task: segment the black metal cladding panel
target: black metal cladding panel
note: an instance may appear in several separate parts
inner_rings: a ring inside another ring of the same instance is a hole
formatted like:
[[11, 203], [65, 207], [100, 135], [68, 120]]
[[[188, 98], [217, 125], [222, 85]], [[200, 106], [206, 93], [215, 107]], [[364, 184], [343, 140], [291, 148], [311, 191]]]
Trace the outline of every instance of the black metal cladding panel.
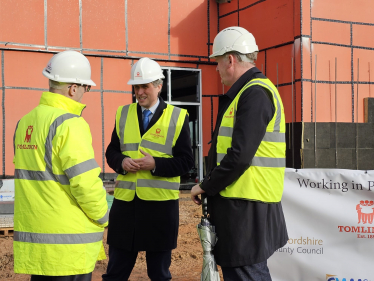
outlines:
[[317, 149], [326, 149], [330, 148], [330, 123], [317, 123], [316, 125], [317, 132], [316, 136], [317, 142]]
[[317, 168], [335, 168], [335, 149], [317, 149], [316, 154], [317, 162]]
[[361, 170], [374, 170], [374, 149], [359, 149], [358, 152], [358, 169]]
[[[330, 148], [330, 123], [324, 122], [325, 123], [319, 122], [321, 123], [316, 123], [316, 135], [317, 149], [325, 149]], [[304, 149], [313, 149], [314, 151], [315, 131], [315, 123], [304, 123], [304, 136], [303, 134]]]
[[313, 149], [314, 151], [314, 123], [304, 123], [303, 132], [303, 137], [302, 141], [304, 146], [302, 147], [305, 149]]
[[315, 167], [314, 156], [314, 150], [310, 149], [305, 149], [303, 150], [302, 151], [302, 156], [303, 168], [313, 168]]
[[335, 148], [336, 146], [335, 140], [336, 138], [335, 134], [336, 124], [334, 123], [330, 123], [330, 148]]
[[337, 147], [340, 148], [355, 148], [356, 146], [356, 124], [354, 123], [337, 123]]
[[365, 122], [372, 123], [374, 123], [374, 98], [366, 98], [364, 99], [365, 109]]
[[[316, 153], [317, 157], [316, 166], [314, 160], [314, 150], [310, 149], [302, 151], [303, 159], [303, 168], [335, 168], [335, 149], [317, 149]], [[338, 168], [343, 169], [356, 169], [356, 158], [355, 149], [337, 149]], [[363, 165], [361, 169], [366, 169]]]
[[[356, 158], [355, 149], [337, 149], [338, 167], [336, 168], [343, 169], [356, 169]], [[336, 150], [334, 149], [333, 149], [334, 151]]]
[[[335, 141], [335, 137], [337, 137], [337, 148], [356, 148], [356, 136], [358, 130], [358, 148], [374, 148], [374, 123], [337, 123], [331, 122], [321, 123], [316, 123], [316, 129], [317, 149], [335, 148], [336, 144]], [[304, 145], [304, 149], [314, 149], [314, 123], [304, 123], [304, 133], [302, 141]], [[337, 128], [337, 134], [335, 134], [335, 125]], [[295, 130], [295, 135], [299, 134], [299, 132]], [[295, 140], [299, 137], [294, 136]], [[288, 143], [286, 147], [290, 147]]]
[[[374, 123], [358, 123], [358, 148], [368, 149], [370, 148], [374, 148]], [[374, 159], [373, 157], [373, 161], [374, 163]]]

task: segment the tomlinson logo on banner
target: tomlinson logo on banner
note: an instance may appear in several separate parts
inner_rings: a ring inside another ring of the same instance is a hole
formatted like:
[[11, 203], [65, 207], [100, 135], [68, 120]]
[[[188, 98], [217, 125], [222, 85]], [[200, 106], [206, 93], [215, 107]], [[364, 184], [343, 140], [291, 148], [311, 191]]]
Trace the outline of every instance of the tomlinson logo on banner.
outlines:
[[334, 275], [326, 274], [326, 281], [372, 281], [369, 279], [360, 279], [360, 278], [356, 280], [357, 279], [351, 278], [340, 278], [335, 276], [337, 275]]
[[[361, 200], [359, 204], [356, 205], [356, 209], [358, 217], [358, 224], [373, 224], [374, 214], [374, 201], [365, 200]], [[359, 233], [361, 234], [357, 234], [357, 238], [365, 238], [374, 239], [374, 226], [338, 226], [339, 232], [348, 232]], [[373, 234], [368, 235], [364, 235], [361, 233], [373, 233]]]
[[359, 225], [361, 223], [365, 224], [367, 223], [371, 224], [373, 223], [374, 209], [374, 201], [364, 200], [366, 201], [362, 200], [359, 202], [361, 203], [356, 205], [356, 209], [358, 214], [358, 221]]

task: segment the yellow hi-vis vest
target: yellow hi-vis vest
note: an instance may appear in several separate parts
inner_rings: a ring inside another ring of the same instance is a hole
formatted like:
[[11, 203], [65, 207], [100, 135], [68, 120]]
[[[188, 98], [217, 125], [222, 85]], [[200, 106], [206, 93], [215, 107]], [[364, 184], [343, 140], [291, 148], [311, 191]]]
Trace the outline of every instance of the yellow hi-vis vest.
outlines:
[[220, 192], [220, 196], [231, 198], [239, 198], [270, 203], [279, 202], [282, 196], [284, 184], [285, 162], [285, 152], [286, 148], [285, 139], [285, 121], [284, 110], [281, 98], [276, 88], [269, 79], [262, 79], [253, 79], [244, 86], [237, 95], [224, 114], [219, 130], [217, 144], [217, 165], [220, 165], [220, 163], [227, 153], [227, 150], [231, 148], [233, 130], [235, 126], [235, 121], [239, 98], [244, 91], [250, 87], [256, 85], [261, 86], [271, 93], [275, 111], [274, 115], [267, 127], [265, 135], [260, 144], [257, 150], [249, 168], [235, 181]]
[[[140, 152], [140, 148], [147, 153], [154, 157], [173, 158], [172, 150], [181, 132], [187, 112], [186, 110], [171, 105], [167, 105], [158, 121], [141, 137], [139, 126], [136, 103], [119, 107], [116, 114], [116, 131], [120, 141], [121, 153], [133, 159], [138, 159], [145, 156]], [[115, 198], [124, 201], [132, 201], [136, 194], [141, 200], [158, 201], [174, 200], [179, 198], [180, 177], [163, 177], [153, 176], [150, 171], [145, 171], [141, 170], [136, 173], [128, 173], [125, 175], [118, 174], [114, 195]]]
[[95, 160], [92, 145], [92, 138], [88, 124], [80, 115], [85, 106], [62, 95], [48, 92], [44, 92], [40, 100], [40, 104], [19, 121], [14, 135], [15, 193], [14, 234], [14, 272], [26, 274], [58, 276], [85, 274], [93, 271], [102, 248], [103, 232], [108, 220], [106, 196], [102, 181], [99, 177], [100, 169]]

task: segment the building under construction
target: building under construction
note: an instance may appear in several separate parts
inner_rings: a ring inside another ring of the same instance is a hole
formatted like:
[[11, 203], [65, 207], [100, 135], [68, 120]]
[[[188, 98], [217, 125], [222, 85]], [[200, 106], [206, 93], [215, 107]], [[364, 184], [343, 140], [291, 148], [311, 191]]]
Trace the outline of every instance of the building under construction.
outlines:
[[373, 169], [374, 145], [374, 115], [371, 97], [374, 93], [371, 70], [374, 65], [374, 20], [372, 16], [374, 2], [362, 0], [353, 1], [343, 0], [234, 0], [230, 2], [210, 0], [169, 0], [157, 1], [114, 0], [110, 1], [94, 0], [0, 0], [0, 88], [2, 111], [0, 115], [0, 137], [2, 153], [0, 160], [0, 172], [3, 178], [14, 176], [13, 155], [13, 135], [18, 120], [38, 104], [42, 92], [48, 90], [48, 83], [41, 71], [54, 53], [68, 49], [79, 51], [88, 57], [92, 68], [92, 78], [97, 84], [90, 93], [85, 95], [83, 101], [87, 106], [82, 115], [91, 127], [96, 160], [102, 169], [104, 179], [112, 179], [116, 174], [106, 163], [104, 154], [114, 126], [115, 113], [118, 106], [134, 102], [131, 86], [127, 85], [132, 64], [142, 57], [147, 57], [157, 60], [164, 70], [165, 81], [162, 92], [163, 99], [169, 103], [187, 109], [189, 113], [191, 136], [195, 159], [195, 168], [182, 179], [182, 183], [189, 183], [203, 177], [204, 158], [207, 154], [218, 108], [218, 96], [228, 91], [221, 85], [214, 61], [209, 59], [214, 38], [219, 31], [230, 26], [242, 26], [254, 35], [260, 49], [257, 66], [278, 88], [283, 100], [288, 127], [287, 142], [287, 167], [318, 167], [326, 168]]

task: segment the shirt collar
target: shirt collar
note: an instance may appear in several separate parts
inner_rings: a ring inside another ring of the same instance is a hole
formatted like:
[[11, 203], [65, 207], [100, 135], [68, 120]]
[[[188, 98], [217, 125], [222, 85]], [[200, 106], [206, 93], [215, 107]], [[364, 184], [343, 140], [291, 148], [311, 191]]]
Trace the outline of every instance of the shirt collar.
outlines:
[[39, 105], [40, 104], [51, 106], [53, 107], [62, 109], [70, 113], [81, 116], [83, 110], [86, 106], [86, 105], [73, 100], [63, 95], [50, 92], [43, 92], [40, 101]]
[[236, 96], [246, 83], [253, 79], [254, 75], [257, 73], [261, 73], [261, 72], [258, 68], [254, 67], [244, 73], [231, 87], [227, 92], [225, 95], [229, 97], [230, 99], [234, 100]]
[[[158, 97], [156, 104], [154, 105], [150, 108], [147, 110], [150, 110], [152, 114], [154, 114], [157, 108], [160, 103], [160, 101]], [[143, 114], [144, 110], [146, 110], [146, 108], [142, 107], [141, 108]]]

